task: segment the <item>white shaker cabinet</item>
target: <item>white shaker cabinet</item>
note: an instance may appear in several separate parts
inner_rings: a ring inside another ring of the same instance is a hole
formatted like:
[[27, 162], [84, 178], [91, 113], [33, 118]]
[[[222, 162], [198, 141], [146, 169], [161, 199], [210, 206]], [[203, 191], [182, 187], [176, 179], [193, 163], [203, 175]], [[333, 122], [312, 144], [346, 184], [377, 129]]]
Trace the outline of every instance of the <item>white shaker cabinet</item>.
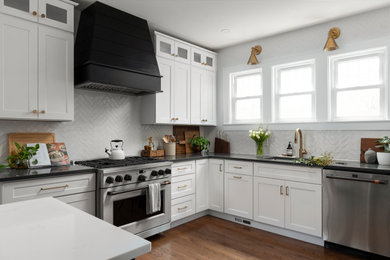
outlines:
[[192, 67], [191, 70], [191, 124], [200, 125], [216, 125], [216, 88], [215, 73], [201, 68]]
[[322, 236], [322, 199], [321, 195], [322, 189], [320, 185], [287, 181], [286, 180], [285, 185], [286, 200], [285, 205], [285, 227], [292, 230], [316, 236]]
[[74, 81], [73, 72], [74, 60], [73, 11], [74, 3], [70, 1], [50, 0], [0, 0], [0, 103], [0, 119], [19, 119], [65, 121], [74, 119]]
[[211, 53], [211, 52], [206, 51], [199, 48], [193, 47], [191, 50], [191, 65], [199, 67], [205, 69], [213, 71], [215, 71], [216, 67], [216, 55]]
[[284, 223], [285, 215], [284, 210], [285, 206], [284, 187], [284, 181], [280, 180], [256, 177], [254, 179], [254, 220], [264, 223], [280, 227], [284, 227]]
[[37, 97], [38, 85], [38, 26], [32, 22], [16, 18], [6, 15], [0, 14], [0, 107], [0, 118], [13, 119], [37, 119], [38, 113], [38, 99]]
[[203, 211], [208, 209], [208, 197], [209, 189], [208, 191], [209, 177], [209, 173], [208, 175], [209, 170], [208, 168], [209, 166], [208, 159], [203, 159], [205, 160], [197, 160], [196, 163], [196, 213]]
[[224, 188], [224, 212], [230, 214], [250, 219], [254, 218], [253, 217], [253, 176], [244, 175], [229, 173], [225, 173]]
[[221, 212], [223, 212], [224, 208], [224, 191], [224, 161], [222, 160], [213, 159], [209, 159], [209, 182], [208, 186], [209, 190], [209, 209]]
[[154, 94], [148, 95], [142, 97], [142, 122], [145, 124], [190, 124], [190, 66], [186, 64], [180, 63], [173, 60], [160, 57], [157, 57], [160, 73], [162, 75], [161, 82], [161, 88], [162, 92]]
[[172, 87], [172, 97], [171, 101], [173, 104], [173, 116], [172, 121], [176, 124], [190, 124], [190, 66], [186, 64], [175, 62], [174, 77], [174, 83]]
[[74, 112], [74, 97], [73, 66], [74, 62], [73, 47], [74, 43], [73, 34], [45, 26], [39, 26], [39, 93], [38, 97], [39, 103], [39, 119], [46, 120], [73, 120]]

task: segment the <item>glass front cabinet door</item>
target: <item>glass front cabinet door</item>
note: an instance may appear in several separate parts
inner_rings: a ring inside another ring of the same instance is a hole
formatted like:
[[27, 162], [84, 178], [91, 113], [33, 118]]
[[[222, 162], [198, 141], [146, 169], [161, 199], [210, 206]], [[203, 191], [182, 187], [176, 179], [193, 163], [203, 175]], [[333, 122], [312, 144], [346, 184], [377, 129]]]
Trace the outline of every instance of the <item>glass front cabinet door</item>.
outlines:
[[65, 3], [59, 0], [40, 0], [39, 5], [39, 23], [43, 24], [61, 29], [68, 31], [73, 32], [74, 28], [74, 19], [73, 6]]
[[0, 11], [7, 14], [29, 20], [33, 21], [37, 21], [38, 19], [38, 0], [0, 0]]
[[198, 67], [210, 70], [215, 70], [216, 65], [215, 62], [216, 59], [214, 58], [217, 57], [213, 54], [196, 48], [192, 48], [191, 55], [191, 61], [192, 65], [198, 66]]

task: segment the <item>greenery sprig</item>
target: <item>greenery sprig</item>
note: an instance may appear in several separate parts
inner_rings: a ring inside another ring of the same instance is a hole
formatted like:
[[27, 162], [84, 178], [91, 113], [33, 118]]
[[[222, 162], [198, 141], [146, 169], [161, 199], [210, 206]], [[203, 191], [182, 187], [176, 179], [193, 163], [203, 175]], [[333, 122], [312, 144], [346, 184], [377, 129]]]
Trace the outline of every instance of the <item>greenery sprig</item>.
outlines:
[[190, 143], [194, 146], [200, 147], [201, 151], [203, 150], [207, 150], [208, 153], [209, 151], [210, 141], [206, 138], [201, 136], [197, 137], [195, 135], [190, 139]]
[[[13, 155], [11, 155], [7, 158], [8, 164], [9, 165], [0, 165], [0, 168], [4, 168], [9, 166], [11, 168], [27, 168], [27, 162], [32, 156], [36, 155], [37, 152], [39, 148], [39, 144], [36, 144], [36, 145], [32, 147], [28, 147], [25, 145], [22, 146], [16, 142], [14, 143], [17, 149], [17, 153]], [[33, 164], [35, 165], [39, 162], [36, 158], [32, 163]]]

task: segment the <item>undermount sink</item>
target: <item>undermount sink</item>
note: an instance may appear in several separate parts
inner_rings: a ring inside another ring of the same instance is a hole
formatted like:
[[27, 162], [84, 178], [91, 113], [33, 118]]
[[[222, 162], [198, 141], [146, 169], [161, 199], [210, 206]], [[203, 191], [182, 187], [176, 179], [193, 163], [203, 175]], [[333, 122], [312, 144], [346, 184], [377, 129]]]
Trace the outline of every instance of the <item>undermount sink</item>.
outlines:
[[275, 161], [290, 163], [295, 163], [295, 160], [299, 158], [294, 157], [278, 156], [270, 156], [268, 157], [263, 157], [263, 159], [265, 159]]

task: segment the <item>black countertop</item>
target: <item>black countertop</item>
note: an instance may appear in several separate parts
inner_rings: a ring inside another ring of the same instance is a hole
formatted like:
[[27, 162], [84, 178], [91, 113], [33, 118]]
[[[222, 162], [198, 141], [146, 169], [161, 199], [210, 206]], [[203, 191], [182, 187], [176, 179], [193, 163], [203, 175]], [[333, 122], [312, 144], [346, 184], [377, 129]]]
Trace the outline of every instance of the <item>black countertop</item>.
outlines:
[[97, 171], [93, 168], [83, 166], [73, 165], [68, 166], [52, 167], [43, 168], [29, 169], [12, 169], [8, 168], [0, 170], [0, 182], [27, 179], [35, 178], [50, 177], [54, 177], [64, 175], [81, 174], [89, 172], [95, 172]]
[[[239, 160], [255, 162], [288, 165], [311, 167], [300, 164], [295, 163], [291, 161], [285, 160], [271, 160], [270, 156], [266, 156], [260, 157], [255, 155], [233, 154], [217, 154], [211, 153], [207, 156], [203, 156], [199, 153], [195, 154], [183, 155], [170, 156], [166, 156], [162, 158], [174, 162], [179, 162], [192, 160], [205, 159], [209, 158], [218, 159]], [[335, 170], [352, 171], [369, 173], [390, 175], [390, 166], [381, 165], [375, 164], [369, 164], [356, 162], [346, 161], [337, 161], [334, 165], [326, 166], [327, 167], [315, 166], [321, 168]]]

